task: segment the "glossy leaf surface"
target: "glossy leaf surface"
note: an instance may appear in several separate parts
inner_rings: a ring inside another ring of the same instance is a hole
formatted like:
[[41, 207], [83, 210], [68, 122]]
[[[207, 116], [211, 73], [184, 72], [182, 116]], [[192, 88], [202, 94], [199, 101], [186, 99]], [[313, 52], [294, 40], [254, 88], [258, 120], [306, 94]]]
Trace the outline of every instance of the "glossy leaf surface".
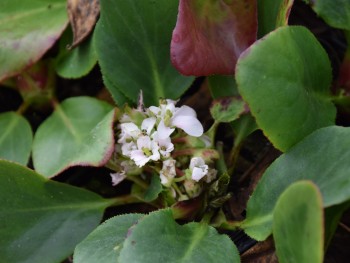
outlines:
[[65, 184], [48, 180], [31, 170], [16, 164], [0, 160], [0, 198], [1, 202], [0, 211], [0, 253], [2, 262], [44, 262], [60, 262], [72, 253], [76, 244], [85, 238], [98, 224], [102, 217], [103, 212], [106, 207], [110, 205], [110, 201], [106, 200], [91, 192]]
[[273, 234], [275, 243], [276, 251], [280, 263], [292, 262], [305, 263], [322, 263], [324, 250], [324, 235], [323, 227], [324, 223], [322, 197], [317, 187], [311, 181], [299, 181], [288, 187], [281, 195], [277, 202], [273, 215], [274, 224], [273, 227]]
[[66, 10], [66, 1], [62, 0], [33, 0], [29, 1], [17, 0], [2, 0], [0, 11], [0, 66], [0, 81], [6, 78], [19, 73], [25, 68], [35, 63], [57, 40], [66, 26], [68, 21]]
[[255, 0], [239, 0], [231, 1], [219, 0], [215, 1], [207, 0], [180, 0], [179, 5], [179, 14], [177, 20], [176, 26], [173, 32], [171, 46], [171, 58], [174, 65], [182, 74], [200, 76], [206, 75], [221, 74], [227, 75], [234, 74], [235, 65], [240, 54], [256, 40], [257, 26], [257, 8]]
[[74, 263], [94, 263], [98, 262], [109, 263], [113, 263], [117, 262], [124, 242], [128, 234], [128, 230], [140, 220], [144, 215], [140, 214], [127, 214], [114, 217], [108, 220], [99, 226], [85, 239], [76, 247], [74, 254]]
[[328, 57], [324, 50], [310, 31], [303, 27], [297, 26], [281, 27], [268, 35], [262, 40], [257, 42], [241, 56], [237, 65], [236, 76], [238, 88], [243, 98], [248, 104], [259, 126], [275, 147], [284, 152], [309, 134], [319, 128], [332, 125], [335, 121], [335, 108], [331, 101], [330, 95], [331, 69]]
[[53, 114], [42, 123], [35, 135], [33, 146], [33, 156], [34, 166], [37, 171], [48, 177], [53, 176], [72, 166], [102, 166], [107, 162], [114, 149], [114, 135], [113, 131], [114, 113], [112, 106], [104, 102], [88, 97], [78, 97], [65, 100], [62, 104], [57, 105]]
[[95, 37], [95, 41], [97, 53], [102, 72], [107, 80], [105, 83], [117, 103], [119, 103], [121, 93], [135, 103], [139, 93], [142, 89], [146, 106], [157, 105], [159, 98], [163, 98], [178, 99], [191, 84], [194, 78], [180, 75], [171, 64], [169, 47], [171, 38], [171, 32], [175, 25], [177, 13], [177, 1], [161, 0], [130, 1], [118, 0], [112, 1], [101, 1], [101, 16], [96, 28]]
[[285, 189], [291, 184], [299, 180], [310, 180], [316, 184], [322, 193], [324, 207], [328, 207], [334, 205], [342, 203], [350, 199], [350, 181], [349, 172], [350, 152], [348, 149], [350, 144], [350, 129], [342, 127], [333, 126], [320, 129], [314, 132], [277, 159], [266, 171], [259, 182], [248, 203], [247, 210], [247, 217], [242, 226], [246, 233], [255, 239], [260, 240], [264, 240], [271, 234], [273, 221], [272, 214], [278, 198]]
[[8, 112], [0, 114], [0, 158], [16, 162], [23, 165], [27, 164], [29, 159], [32, 145], [33, 138], [33, 134], [30, 125], [26, 119], [19, 115], [14, 112]]
[[174, 219], [170, 210], [161, 210], [150, 214], [142, 219], [136, 226], [131, 229], [120, 253], [119, 262], [123, 263], [130, 262], [156, 263], [167, 262], [171, 263], [178, 262], [186, 263], [199, 262], [221, 262], [223, 263], [228, 262], [232, 263], [240, 261], [237, 249], [228, 236], [218, 234], [215, 229], [203, 223], [190, 223], [182, 226], [177, 224]]

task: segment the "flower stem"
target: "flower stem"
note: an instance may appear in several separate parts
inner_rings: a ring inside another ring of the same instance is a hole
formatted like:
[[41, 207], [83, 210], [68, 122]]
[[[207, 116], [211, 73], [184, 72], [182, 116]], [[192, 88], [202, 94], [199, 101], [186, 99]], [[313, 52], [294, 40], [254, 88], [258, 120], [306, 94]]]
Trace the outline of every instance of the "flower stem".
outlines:
[[148, 189], [148, 184], [137, 176], [127, 176], [126, 179], [133, 182], [138, 185], [142, 188], [144, 189]]
[[111, 206], [119, 206], [129, 204], [135, 203], [139, 203], [142, 202], [142, 201], [133, 195], [129, 194], [131, 195], [126, 195], [120, 196], [113, 198], [107, 199], [111, 201]]
[[241, 221], [227, 221], [223, 223], [219, 226], [219, 228], [227, 230], [235, 230], [239, 229], [242, 223]]

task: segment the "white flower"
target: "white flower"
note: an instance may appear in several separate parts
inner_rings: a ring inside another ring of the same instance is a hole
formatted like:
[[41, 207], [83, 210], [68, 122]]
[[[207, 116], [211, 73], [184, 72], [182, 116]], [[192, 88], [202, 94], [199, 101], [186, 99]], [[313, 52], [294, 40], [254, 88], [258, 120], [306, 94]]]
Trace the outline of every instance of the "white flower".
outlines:
[[132, 140], [131, 142], [127, 142], [123, 143], [121, 148], [122, 152], [123, 155], [129, 157], [131, 156], [131, 152], [135, 150], [137, 150], [137, 146]]
[[192, 136], [198, 137], [203, 134], [203, 126], [198, 120], [196, 116], [196, 112], [191, 108], [184, 105], [179, 108], [175, 106], [176, 101], [166, 100], [166, 104], [162, 104], [158, 107], [152, 106], [148, 109], [160, 120], [160, 122], [157, 129], [160, 134], [160, 138], [165, 138], [171, 135], [175, 127], [179, 128], [183, 130], [188, 134]]
[[186, 132], [187, 134], [192, 136], [197, 137], [201, 136], [203, 133], [203, 127], [201, 123], [197, 119], [195, 111], [191, 108], [185, 105], [180, 108], [176, 110], [173, 116], [170, 121], [170, 125], [180, 128]]
[[134, 139], [138, 137], [140, 133], [140, 130], [136, 124], [129, 122], [131, 123], [124, 123], [120, 124], [121, 133], [119, 136], [118, 144], [119, 143], [124, 143], [132, 139]]
[[205, 176], [208, 172], [208, 165], [205, 164], [204, 160], [200, 157], [193, 157], [190, 162], [190, 167], [188, 167], [192, 170], [191, 179], [197, 182]]
[[159, 148], [159, 147], [156, 142], [152, 141], [150, 137], [148, 136], [140, 136], [137, 140], [137, 150], [133, 150], [130, 155], [130, 158], [135, 162], [137, 166], [141, 167], [145, 165], [147, 162], [151, 160], [156, 161], [160, 159]]
[[172, 159], [168, 159], [168, 160], [163, 161], [163, 166], [161, 172], [160, 170], [160, 174], [161, 184], [168, 187], [171, 185], [172, 181], [172, 179], [176, 176], [176, 172], [175, 165], [176, 161]]
[[170, 157], [170, 153], [174, 150], [174, 146], [172, 142], [171, 141], [170, 137], [167, 137], [164, 139], [159, 138], [159, 133], [157, 132], [156, 131], [153, 135], [153, 140], [156, 141], [159, 147], [159, 151], [162, 156], [166, 158]]
[[126, 178], [126, 174], [125, 171], [121, 171], [123, 172], [112, 173], [110, 174], [112, 181], [112, 185], [115, 186], [119, 184], [121, 182]]

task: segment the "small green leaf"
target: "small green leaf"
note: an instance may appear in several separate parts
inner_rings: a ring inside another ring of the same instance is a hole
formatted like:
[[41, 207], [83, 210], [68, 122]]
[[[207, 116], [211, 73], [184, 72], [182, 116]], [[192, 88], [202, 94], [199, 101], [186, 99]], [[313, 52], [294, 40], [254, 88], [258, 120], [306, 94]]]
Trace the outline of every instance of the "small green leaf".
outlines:
[[60, 42], [60, 52], [58, 56], [55, 60], [55, 68], [58, 75], [64, 78], [79, 78], [88, 74], [92, 69], [95, 65], [97, 61], [97, 57], [91, 36], [82, 43], [76, 47], [71, 49], [66, 48], [72, 43], [73, 38], [71, 30], [67, 30], [63, 35]]
[[275, 243], [276, 251], [280, 263], [290, 262], [307, 263], [319, 263], [323, 262], [323, 251], [324, 243], [323, 226], [324, 222], [323, 218], [322, 197], [317, 187], [311, 181], [299, 181], [289, 186], [281, 195], [277, 202], [273, 215], [274, 224], [273, 227], [273, 234]]
[[35, 135], [33, 146], [33, 156], [34, 166], [37, 171], [48, 177], [53, 176], [72, 166], [82, 165], [97, 166], [102, 166], [108, 160], [114, 149], [114, 136], [113, 132], [114, 112], [109, 104], [89, 97], [77, 97], [65, 100], [61, 105], [57, 105], [53, 114], [42, 123]]
[[0, 198], [1, 202], [0, 211], [0, 253], [2, 262], [60, 262], [72, 253], [76, 244], [85, 238], [98, 224], [102, 217], [103, 212], [105, 208], [111, 205], [110, 201], [103, 199], [99, 196], [91, 192], [65, 184], [48, 180], [31, 170], [16, 164], [0, 160]]
[[128, 214], [114, 217], [106, 221], [95, 229], [88, 237], [78, 244], [74, 252], [74, 263], [95, 263], [99, 262], [108, 263], [116, 263], [118, 259], [125, 240], [128, 234], [128, 230], [141, 219], [145, 215], [139, 214]]
[[350, 141], [350, 128], [333, 126], [320, 129], [314, 132], [277, 159], [266, 171], [259, 182], [248, 203], [247, 208], [247, 217], [241, 226], [249, 236], [257, 240], [264, 240], [271, 234], [273, 221], [272, 218], [272, 213], [278, 198], [285, 189], [291, 184], [299, 180], [310, 180], [318, 186], [323, 196], [324, 207], [340, 204], [350, 199], [350, 178], [349, 173], [350, 153], [349, 149]]
[[350, 30], [350, 1], [346, 0], [311, 0], [313, 1], [308, 0], [307, 2], [311, 2], [311, 5], [314, 11], [321, 17], [330, 25], [334, 27], [346, 30]]
[[119, 102], [120, 93], [135, 102], [141, 89], [143, 90], [144, 100], [146, 105], [157, 105], [159, 98], [165, 98], [176, 99], [180, 97], [193, 81], [194, 77], [186, 77], [179, 74], [172, 65], [170, 61], [170, 44], [172, 32], [176, 22], [178, 1], [160, 0], [134, 1], [113, 0], [109, 1], [101, 1], [101, 16], [96, 28], [94, 36], [95, 46], [102, 72], [108, 80], [105, 84], [118, 104]]
[[156, 199], [163, 189], [162, 186], [159, 175], [155, 174], [153, 174], [151, 180], [151, 182], [149, 186], [144, 195], [144, 199], [146, 202], [150, 202]]
[[200, 263], [218, 262], [223, 263], [228, 262], [232, 263], [240, 261], [237, 249], [228, 236], [218, 234], [215, 229], [203, 223], [190, 223], [182, 226], [177, 224], [173, 218], [171, 210], [162, 210], [152, 213], [142, 219], [134, 228], [130, 229], [129, 235], [124, 243], [118, 262], [123, 263], [135, 262], [152, 263], [160, 263], [164, 262], [173, 263], [178, 262], [185, 263], [202, 262]]
[[19, 73], [26, 67], [35, 63], [57, 40], [66, 26], [68, 21], [66, 9], [66, 1], [62, 0], [33, 0], [29, 1], [17, 0], [1, 0], [0, 17], [1, 21], [0, 26], [0, 81], [6, 78]]
[[211, 114], [214, 119], [215, 120], [219, 122], [224, 122], [226, 123], [231, 122], [239, 118], [239, 116], [245, 112], [245, 105], [244, 100], [243, 102], [241, 98], [233, 97], [227, 97], [225, 98], [215, 99], [210, 109]]
[[30, 125], [26, 119], [19, 115], [13, 112], [8, 112], [0, 114], [0, 158], [9, 160], [25, 165], [27, 164], [29, 159], [32, 145], [33, 138], [33, 134]]
[[247, 102], [258, 125], [278, 150], [285, 151], [316, 129], [334, 124], [336, 110], [330, 99], [331, 69], [327, 54], [310, 31], [303, 27], [297, 26], [290, 27], [281, 27], [268, 35], [262, 40], [257, 42], [240, 57], [236, 70], [236, 77], [239, 91], [243, 98]]

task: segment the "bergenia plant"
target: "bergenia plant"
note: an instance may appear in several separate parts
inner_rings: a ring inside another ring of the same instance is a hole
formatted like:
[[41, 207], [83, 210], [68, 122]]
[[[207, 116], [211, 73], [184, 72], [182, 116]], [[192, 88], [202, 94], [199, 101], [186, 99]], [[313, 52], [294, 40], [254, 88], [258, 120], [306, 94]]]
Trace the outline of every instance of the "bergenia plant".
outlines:
[[231, 262], [348, 262], [347, 245], [349, 240], [350, 168], [350, 129], [350, 0], [100, 0], [1, 0], [0, 8], [0, 263], [96, 263]]

